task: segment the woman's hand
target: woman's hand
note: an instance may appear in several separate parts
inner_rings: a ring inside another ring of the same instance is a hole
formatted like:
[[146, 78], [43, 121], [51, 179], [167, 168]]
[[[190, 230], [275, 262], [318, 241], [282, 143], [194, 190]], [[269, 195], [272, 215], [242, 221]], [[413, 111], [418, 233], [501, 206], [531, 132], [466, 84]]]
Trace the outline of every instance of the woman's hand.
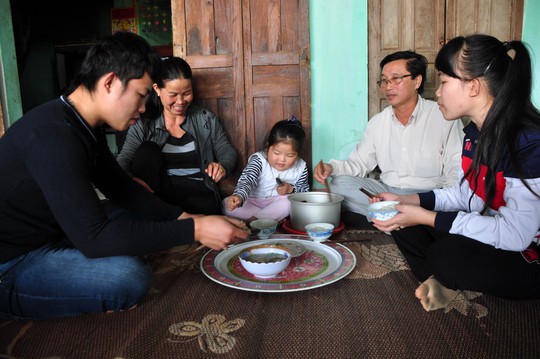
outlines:
[[325, 184], [325, 182], [332, 173], [334, 168], [330, 165], [325, 163], [323, 166], [324, 168], [324, 172], [323, 170], [319, 164], [315, 166], [313, 173], [315, 179], [321, 184]]
[[243, 198], [237, 195], [232, 195], [228, 197], [227, 198], [226, 200], [227, 208], [230, 212], [231, 211], [237, 208], [242, 206], [243, 202]]
[[218, 162], [210, 162], [205, 170], [205, 173], [210, 177], [217, 183], [218, 182], [224, 177], [226, 176], [226, 171], [222, 165]]
[[383, 221], [372, 218], [370, 219], [376, 228], [382, 231], [389, 232], [395, 230], [399, 230], [408, 227], [418, 225], [424, 225], [434, 227], [436, 212], [427, 210], [417, 205], [403, 204], [399, 204], [394, 207], [400, 212], [397, 215], [390, 219]]
[[194, 239], [210, 249], [219, 250], [225, 249], [229, 245], [239, 242], [245, 241], [248, 237], [250, 233], [243, 221], [229, 217], [215, 215], [217, 216], [205, 216], [193, 218], [194, 224]]

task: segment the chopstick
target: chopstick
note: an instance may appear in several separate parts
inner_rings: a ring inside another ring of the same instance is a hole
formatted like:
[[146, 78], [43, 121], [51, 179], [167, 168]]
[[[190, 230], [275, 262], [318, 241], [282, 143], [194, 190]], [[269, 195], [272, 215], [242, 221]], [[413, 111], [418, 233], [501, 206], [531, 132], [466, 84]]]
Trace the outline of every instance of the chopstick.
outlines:
[[190, 256], [194, 254], [195, 254], [205, 248], [206, 248], [205, 245], [201, 244], [196, 248], [182, 253], [185, 257]]
[[363, 193], [370, 198], [379, 198], [374, 194], [373, 194], [365, 189], [361, 187], [358, 189]]
[[328, 240], [328, 243], [343, 243], [356, 242], [367, 241], [371, 241], [371, 238], [361, 238], [357, 239], [342, 239], [332, 240]]
[[[326, 178], [324, 181], [324, 185], [327, 193], [328, 193], [329, 202], [332, 202], [332, 197], [329, 186], [328, 181]], [[322, 158], [319, 162], [319, 166], [322, 172], [323, 175], [325, 172], [324, 164]]]

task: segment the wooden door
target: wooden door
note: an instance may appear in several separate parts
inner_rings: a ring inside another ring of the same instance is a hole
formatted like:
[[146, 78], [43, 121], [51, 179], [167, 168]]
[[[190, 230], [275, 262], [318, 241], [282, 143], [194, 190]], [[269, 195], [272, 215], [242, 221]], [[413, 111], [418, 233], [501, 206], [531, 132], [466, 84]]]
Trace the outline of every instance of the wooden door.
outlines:
[[424, 97], [434, 99], [434, 93], [438, 85], [438, 77], [434, 68], [434, 61], [438, 51], [445, 42], [457, 36], [478, 33], [490, 34], [502, 40], [520, 39], [523, 13], [523, 0], [370, 0], [368, 4], [369, 48], [369, 68], [368, 72], [369, 102], [369, 114], [370, 118], [387, 106], [383, 95], [376, 84], [380, 74], [379, 63], [387, 54], [402, 50], [413, 50], [426, 56], [428, 60], [428, 66]]
[[490, 34], [502, 41], [521, 40], [522, 30], [524, 0], [453, 0], [447, 2], [446, 25], [447, 41], [457, 36], [464, 36], [476, 33]]
[[241, 172], [250, 154], [263, 148], [265, 136], [275, 122], [293, 115], [301, 121], [306, 131], [307, 139], [302, 157], [306, 160], [311, 168], [311, 133], [309, 59], [309, 0], [171, 0], [173, 26], [173, 54], [185, 59], [193, 68], [196, 100], [201, 101], [222, 120], [230, 139], [240, 158], [235, 175]]
[[440, 41], [444, 39], [445, 21], [444, 16], [445, 0], [373, 0], [368, 2], [368, 25], [369, 29], [368, 42], [368, 58], [369, 68], [368, 72], [369, 102], [369, 114], [370, 118], [387, 106], [384, 96], [376, 84], [380, 76], [380, 61], [387, 55], [394, 52], [404, 50], [412, 50], [422, 54], [428, 59], [427, 80], [426, 78], [424, 97], [433, 99], [436, 88], [436, 74], [434, 70], [434, 61], [440, 46]]

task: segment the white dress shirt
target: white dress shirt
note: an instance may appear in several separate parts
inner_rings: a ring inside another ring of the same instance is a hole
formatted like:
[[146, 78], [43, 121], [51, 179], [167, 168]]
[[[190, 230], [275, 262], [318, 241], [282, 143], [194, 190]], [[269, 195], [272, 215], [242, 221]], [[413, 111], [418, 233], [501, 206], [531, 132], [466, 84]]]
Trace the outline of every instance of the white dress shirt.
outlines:
[[393, 108], [389, 106], [375, 116], [368, 122], [362, 139], [346, 160], [330, 160], [329, 164], [333, 167], [333, 176], [345, 175], [359, 177], [364, 177], [378, 165], [381, 171], [380, 180], [391, 187], [423, 190], [451, 186], [457, 181], [461, 162], [461, 149], [463, 137], [463, 124], [461, 120], [448, 121], [444, 119], [436, 102], [424, 99], [419, 95], [417, 104], [406, 126], [400, 123], [394, 113]]

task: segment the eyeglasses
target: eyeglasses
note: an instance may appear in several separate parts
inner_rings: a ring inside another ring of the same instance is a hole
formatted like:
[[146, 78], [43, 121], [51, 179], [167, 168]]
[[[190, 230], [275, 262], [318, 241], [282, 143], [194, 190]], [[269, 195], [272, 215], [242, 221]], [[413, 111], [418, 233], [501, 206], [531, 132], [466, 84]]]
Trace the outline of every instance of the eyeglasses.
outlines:
[[378, 81], [377, 80], [377, 85], [381, 88], [383, 88], [387, 86], [389, 84], [396, 85], [400, 84], [403, 80], [404, 78], [413, 76], [412, 74], [409, 74], [405, 75], [397, 76], [390, 78], [392, 79], [382, 79]]

